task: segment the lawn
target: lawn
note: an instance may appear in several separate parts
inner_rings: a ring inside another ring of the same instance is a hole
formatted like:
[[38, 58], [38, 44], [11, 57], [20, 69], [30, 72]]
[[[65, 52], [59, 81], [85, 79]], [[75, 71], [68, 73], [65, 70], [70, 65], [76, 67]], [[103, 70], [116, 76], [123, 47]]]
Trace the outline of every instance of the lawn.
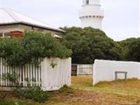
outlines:
[[31, 105], [140, 105], [140, 81], [135, 79], [124, 81], [119, 80], [119, 81], [108, 82], [104, 82], [100, 83], [95, 86], [92, 86], [92, 77], [90, 76], [80, 76], [76, 77], [72, 77], [72, 86], [69, 88], [64, 88], [59, 91], [53, 92], [50, 93], [50, 97], [47, 102], [43, 103], [37, 103], [29, 100], [21, 99], [20, 100], [15, 97], [12, 95], [5, 98], [8, 100], [12, 100], [16, 101], [25, 102]]

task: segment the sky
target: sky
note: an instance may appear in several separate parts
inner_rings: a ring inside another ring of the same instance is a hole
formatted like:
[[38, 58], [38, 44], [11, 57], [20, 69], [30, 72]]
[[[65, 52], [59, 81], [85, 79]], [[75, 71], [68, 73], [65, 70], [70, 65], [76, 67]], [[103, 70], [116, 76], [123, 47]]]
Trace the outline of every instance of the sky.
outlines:
[[[82, 0], [0, 0], [0, 8], [10, 8], [15, 10], [18, 12], [36, 19], [54, 26], [61, 27], [68, 26], [66, 27], [76, 26], [80, 27], [79, 13], [79, 9], [80, 9], [82, 4]], [[138, 0], [101, 0], [101, 4], [103, 9], [104, 9], [104, 13], [105, 15], [103, 21], [103, 30], [108, 36], [117, 41], [123, 40], [127, 38], [134, 37], [140, 37], [140, 1]]]

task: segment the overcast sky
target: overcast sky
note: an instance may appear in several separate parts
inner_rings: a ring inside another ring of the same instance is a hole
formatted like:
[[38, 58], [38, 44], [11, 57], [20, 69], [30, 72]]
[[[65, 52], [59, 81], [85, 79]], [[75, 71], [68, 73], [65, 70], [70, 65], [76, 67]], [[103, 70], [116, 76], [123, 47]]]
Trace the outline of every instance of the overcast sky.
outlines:
[[[50, 24], [54, 26], [60, 27], [67, 26], [80, 26], [80, 21], [78, 17], [78, 13], [80, 8], [81, 8], [82, 2], [82, 0], [0, 0], [0, 7], [3, 8], [11, 8], [23, 14], [34, 18]], [[122, 40], [131, 37], [140, 37], [140, 13], [140, 7], [139, 9], [140, 4], [139, 0], [101, 0], [102, 8], [103, 8], [105, 13], [105, 17], [103, 21], [103, 29], [109, 37], [113, 38], [115, 40]]]

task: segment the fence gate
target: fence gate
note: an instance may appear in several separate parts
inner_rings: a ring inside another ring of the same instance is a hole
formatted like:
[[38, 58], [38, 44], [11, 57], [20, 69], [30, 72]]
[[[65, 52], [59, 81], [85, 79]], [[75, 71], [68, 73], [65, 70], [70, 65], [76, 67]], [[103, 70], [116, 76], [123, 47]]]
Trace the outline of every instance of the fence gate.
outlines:
[[71, 66], [72, 70], [71, 74], [72, 72], [72, 76], [77, 76], [77, 64], [72, 64], [72, 68]]
[[92, 75], [93, 71], [93, 64], [72, 64], [72, 76], [83, 75]]

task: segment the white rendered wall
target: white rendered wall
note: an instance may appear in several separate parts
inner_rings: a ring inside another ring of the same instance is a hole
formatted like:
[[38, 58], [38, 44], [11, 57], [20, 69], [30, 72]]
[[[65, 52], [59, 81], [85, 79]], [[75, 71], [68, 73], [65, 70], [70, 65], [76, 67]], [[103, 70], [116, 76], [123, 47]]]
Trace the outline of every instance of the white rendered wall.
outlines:
[[[53, 58], [49, 58], [51, 59], [46, 58], [46, 60], [45, 58], [41, 65], [42, 69], [42, 88], [44, 91], [49, 90], [47, 91], [57, 90], [65, 85], [66, 85], [70, 86], [71, 84], [71, 58], [65, 59]], [[54, 68], [50, 65], [53, 64], [55, 65]]]
[[[120, 71], [127, 72], [127, 78], [132, 79], [130, 78], [135, 78], [140, 79], [140, 63], [138, 62], [130, 62], [118, 61], [102, 60], [95, 60], [93, 71], [93, 85], [97, 84], [98, 82], [105, 81], [110, 81], [115, 80], [115, 73], [116, 71]], [[120, 76], [118, 73], [118, 78], [122, 79], [123, 77], [124, 79], [124, 74], [120, 74]]]

